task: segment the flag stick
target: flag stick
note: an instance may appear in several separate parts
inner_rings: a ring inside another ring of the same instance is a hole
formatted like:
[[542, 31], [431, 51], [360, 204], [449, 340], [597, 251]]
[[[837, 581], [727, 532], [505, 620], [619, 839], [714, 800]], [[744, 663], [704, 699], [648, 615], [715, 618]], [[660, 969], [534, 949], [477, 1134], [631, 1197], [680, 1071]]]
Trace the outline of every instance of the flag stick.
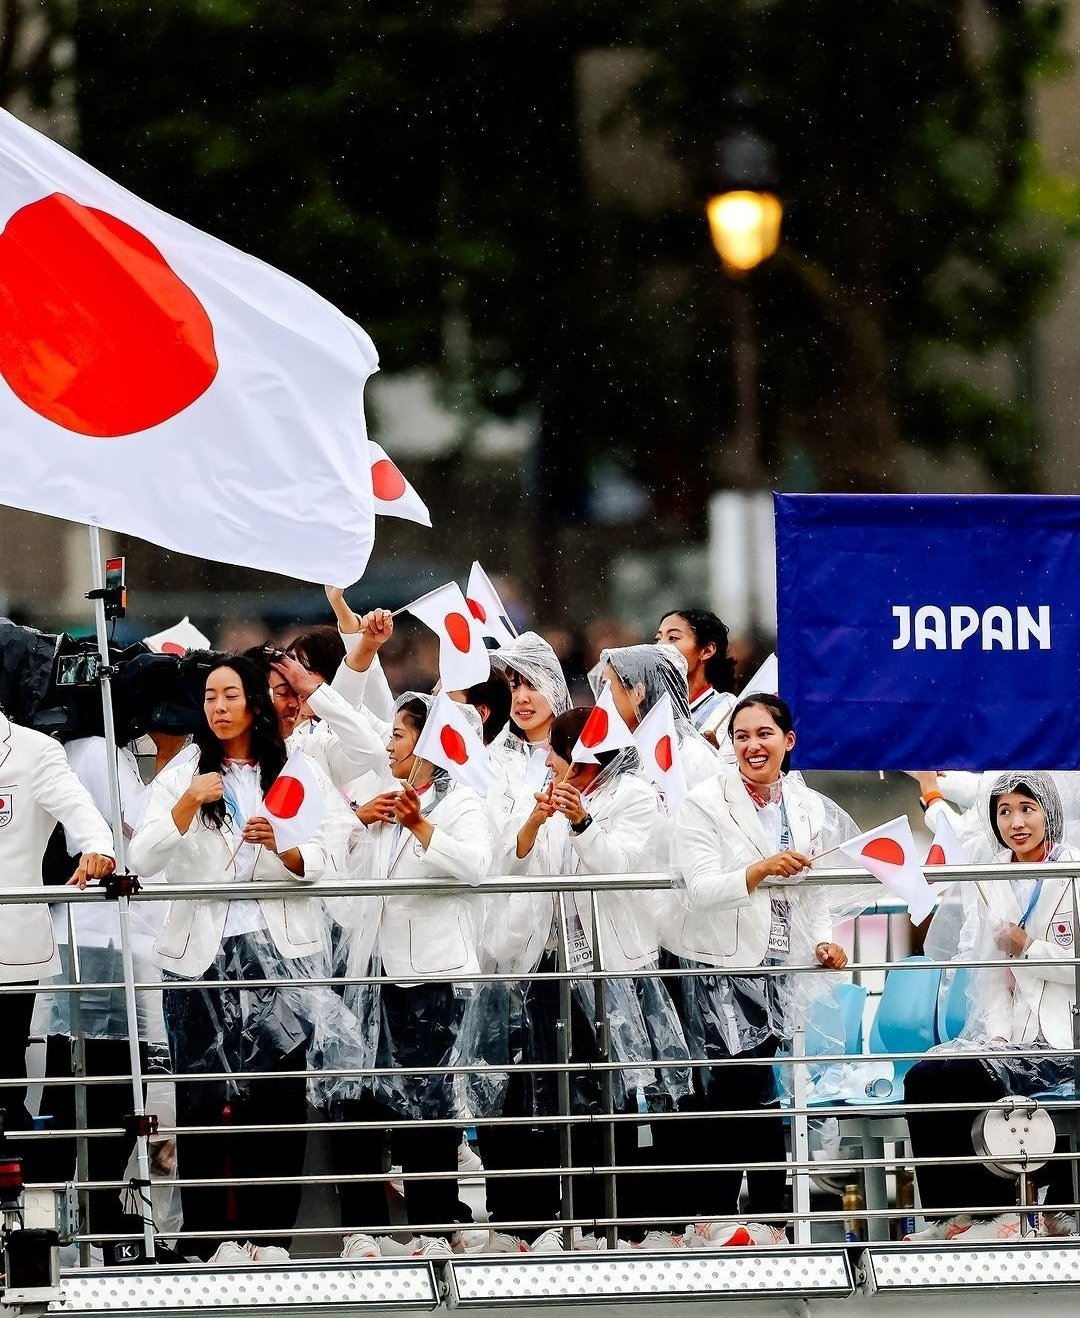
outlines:
[[407, 605], [391, 612], [391, 618], [395, 618], [412, 609], [415, 604], [419, 603], [442, 590], [442, 585], [429, 591], [418, 597]]

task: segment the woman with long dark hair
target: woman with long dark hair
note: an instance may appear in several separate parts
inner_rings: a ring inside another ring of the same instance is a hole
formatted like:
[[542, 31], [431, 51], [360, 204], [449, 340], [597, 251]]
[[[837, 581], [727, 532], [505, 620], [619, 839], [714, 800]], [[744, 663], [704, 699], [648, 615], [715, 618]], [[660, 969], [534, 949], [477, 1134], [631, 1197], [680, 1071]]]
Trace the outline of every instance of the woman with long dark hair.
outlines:
[[729, 629], [715, 613], [701, 608], [680, 608], [663, 615], [657, 629], [656, 642], [672, 644], [687, 660], [687, 682], [689, 694], [690, 717], [698, 731], [715, 730], [729, 717], [737, 699], [733, 692], [735, 663], [728, 653]]
[[[324, 975], [322, 906], [314, 901], [254, 895], [231, 901], [183, 901], [172, 904], [154, 950], [165, 977], [164, 1014], [177, 1091], [177, 1125], [221, 1127], [221, 1134], [179, 1137], [178, 1164], [182, 1181], [214, 1178], [216, 1185], [182, 1185], [185, 1230], [201, 1233], [182, 1247], [221, 1263], [285, 1258], [301, 1189], [284, 1181], [302, 1172], [305, 1147], [306, 1081], [303, 1075], [262, 1080], [258, 1073], [304, 1072], [317, 997], [295, 981]], [[334, 867], [325, 824], [310, 843], [279, 851], [272, 825], [263, 812], [263, 798], [287, 761], [263, 669], [249, 657], [215, 656], [205, 677], [204, 724], [196, 731], [197, 763], [188, 757], [159, 774], [129, 856], [133, 871], [148, 874], [163, 870], [169, 882], [184, 884], [312, 881]], [[237, 1129], [286, 1122], [298, 1129], [259, 1135]], [[229, 1183], [254, 1176], [283, 1178], [257, 1187]], [[224, 1081], [183, 1080], [202, 1072], [229, 1072]], [[245, 980], [284, 980], [282, 987], [242, 987]], [[236, 991], [199, 983], [237, 980]]]

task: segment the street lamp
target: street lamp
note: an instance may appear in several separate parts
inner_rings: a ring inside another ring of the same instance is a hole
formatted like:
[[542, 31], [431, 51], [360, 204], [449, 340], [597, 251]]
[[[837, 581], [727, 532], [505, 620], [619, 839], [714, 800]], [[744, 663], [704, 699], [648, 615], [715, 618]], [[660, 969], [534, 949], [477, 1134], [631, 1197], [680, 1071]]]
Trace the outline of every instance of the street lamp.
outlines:
[[735, 276], [746, 274], [770, 258], [779, 245], [783, 208], [778, 193], [778, 180], [769, 144], [746, 124], [734, 127], [718, 142], [713, 192], [705, 204], [713, 245], [727, 272]]

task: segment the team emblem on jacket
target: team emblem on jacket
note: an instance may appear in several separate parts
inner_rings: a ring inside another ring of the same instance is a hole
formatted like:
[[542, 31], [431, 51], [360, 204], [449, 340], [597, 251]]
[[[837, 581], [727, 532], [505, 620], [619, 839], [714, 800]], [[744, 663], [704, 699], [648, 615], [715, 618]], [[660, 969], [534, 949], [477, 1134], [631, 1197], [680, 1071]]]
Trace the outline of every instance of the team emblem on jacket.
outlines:
[[1073, 923], [1071, 918], [1069, 919], [1059, 919], [1054, 921], [1053, 928], [1053, 934], [1055, 942], [1059, 945], [1064, 946], [1071, 946], [1073, 942]]
[[7, 789], [0, 789], [0, 828], [7, 826], [11, 822], [13, 813], [13, 800], [11, 791]]

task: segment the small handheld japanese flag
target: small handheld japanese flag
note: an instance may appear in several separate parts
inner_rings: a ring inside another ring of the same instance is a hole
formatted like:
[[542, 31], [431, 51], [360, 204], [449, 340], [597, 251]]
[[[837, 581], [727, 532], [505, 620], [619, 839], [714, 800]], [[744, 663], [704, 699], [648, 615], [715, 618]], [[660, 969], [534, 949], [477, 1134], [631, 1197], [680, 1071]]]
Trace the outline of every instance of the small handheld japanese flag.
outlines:
[[430, 516], [427, 508], [413, 487], [379, 444], [369, 440], [368, 446], [371, 463], [371, 480], [375, 512], [379, 515], [395, 517], [415, 522], [427, 527], [431, 526]]
[[934, 906], [935, 896], [915, 858], [916, 848], [907, 816], [901, 816], [842, 844], [840, 848], [843, 854], [875, 876], [881, 883], [907, 904], [912, 921], [917, 924], [929, 915]]
[[479, 563], [474, 561], [471, 568], [466, 595], [467, 604], [472, 615], [478, 622], [483, 635], [490, 638], [500, 645], [516, 639], [517, 634], [492, 583]]
[[0, 111], [0, 503], [140, 536], [165, 548], [321, 583], [348, 585], [363, 575], [375, 534], [363, 399], [365, 382], [378, 366], [375, 348], [361, 328], [300, 282], [148, 204], [5, 111]]
[[[939, 815], [932, 843], [924, 863], [928, 868], [943, 865], [965, 865], [970, 862], [963, 845], [957, 837], [948, 812], [942, 810]], [[942, 893], [952, 886], [955, 880], [933, 882], [930, 886], [935, 893]]]
[[144, 638], [144, 642], [153, 652], [183, 656], [189, 650], [210, 650], [210, 640], [191, 623], [186, 615], [179, 623], [158, 633]]
[[461, 705], [440, 692], [431, 705], [426, 722], [415, 747], [415, 755], [445, 769], [456, 781], [483, 794], [493, 788], [497, 776], [491, 762], [487, 749], [464, 713]]
[[682, 764], [670, 695], [666, 691], [640, 722], [633, 734], [644, 772], [659, 789], [667, 812], [673, 815], [686, 796], [688, 789]]
[[762, 664], [754, 675], [748, 680], [740, 694], [740, 700], [752, 694], [762, 694], [779, 695], [779, 680], [777, 656], [774, 652]]
[[320, 785], [310, 762], [302, 751], [294, 751], [264, 797], [263, 812], [273, 827], [278, 852], [309, 842], [318, 830], [325, 815], [326, 805]]
[[406, 609], [437, 634], [440, 643], [439, 674], [443, 691], [459, 691], [486, 680], [490, 673], [490, 662], [477, 621], [473, 618], [460, 587], [455, 583], [447, 583], [408, 605]]
[[615, 707], [609, 684], [605, 683], [599, 698], [590, 714], [572, 751], [572, 762], [577, 764], [598, 763], [598, 754], [635, 746], [634, 736]]

